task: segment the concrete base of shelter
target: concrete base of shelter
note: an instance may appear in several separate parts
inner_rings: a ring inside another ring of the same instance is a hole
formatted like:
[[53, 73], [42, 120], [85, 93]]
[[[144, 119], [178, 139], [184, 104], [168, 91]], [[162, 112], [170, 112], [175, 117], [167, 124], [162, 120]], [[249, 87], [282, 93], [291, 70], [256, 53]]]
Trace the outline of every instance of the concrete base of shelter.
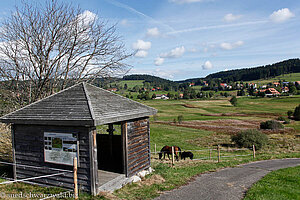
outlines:
[[149, 174], [153, 172], [153, 170], [150, 166], [150, 168], [143, 170], [136, 175], [130, 177], [126, 177], [124, 174], [120, 174], [106, 171], [100, 170], [98, 170], [99, 183], [100, 187], [98, 188], [98, 192], [113, 192], [116, 190], [121, 188], [126, 185], [130, 183], [138, 182], [142, 180], [142, 178]]

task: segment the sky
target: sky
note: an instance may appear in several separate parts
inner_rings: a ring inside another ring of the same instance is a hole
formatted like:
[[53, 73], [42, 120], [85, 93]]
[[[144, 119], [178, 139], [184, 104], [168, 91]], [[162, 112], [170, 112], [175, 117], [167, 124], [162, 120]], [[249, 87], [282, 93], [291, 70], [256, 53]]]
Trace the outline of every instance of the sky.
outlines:
[[[234, 69], [260, 66], [277, 62], [287, 59], [300, 57], [300, 1], [292, 0], [87, 0], [65, 0], [75, 5], [79, 5], [83, 11], [88, 11], [97, 14], [100, 19], [106, 20], [111, 24], [117, 24], [117, 33], [122, 39], [128, 52], [136, 52], [134, 56], [125, 61], [133, 67], [128, 74], [149, 74], [172, 80], [182, 80], [190, 78], [199, 78], [215, 72]], [[14, 5], [20, 5], [20, 0], [5, 1], [1, 0], [0, 13], [0, 21], [6, 18], [14, 9]]]

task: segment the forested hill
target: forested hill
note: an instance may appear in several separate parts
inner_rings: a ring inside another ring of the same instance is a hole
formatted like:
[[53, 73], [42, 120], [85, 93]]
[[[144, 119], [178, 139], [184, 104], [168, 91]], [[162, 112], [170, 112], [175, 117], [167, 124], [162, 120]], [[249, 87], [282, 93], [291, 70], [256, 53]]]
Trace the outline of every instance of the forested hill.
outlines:
[[262, 79], [266, 79], [284, 74], [291, 73], [296, 73], [300, 72], [300, 59], [291, 59], [269, 65], [252, 68], [236, 69], [237, 70], [223, 71], [208, 75], [204, 80], [209, 79], [218, 78], [223, 79], [221, 80], [225, 82], [234, 81], [248, 81]]
[[176, 84], [176, 83], [170, 80], [165, 79], [158, 77], [150, 75], [144, 74], [134, 74], [132, 75], [128, 75], [123, 77], [123, 80], [145, 80], [143, 81], [157, 84]]

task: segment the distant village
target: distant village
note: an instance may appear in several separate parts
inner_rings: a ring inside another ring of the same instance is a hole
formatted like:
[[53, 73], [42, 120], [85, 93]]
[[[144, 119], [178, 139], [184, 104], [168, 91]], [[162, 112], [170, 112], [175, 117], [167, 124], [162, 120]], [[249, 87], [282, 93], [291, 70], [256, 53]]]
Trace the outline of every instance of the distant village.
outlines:
[[118, 93], [119, 92], [123, 95], [129, 98], [133, 98], [132, 93], [138, 93], [137, 99], [151, 100], [149, 99], [161, 99], [165, 100], [172, 99], [189, 99], [206, 98], [210, 98], [214, 96], [225, 96], [225, 97], [234, 95], [239, 96], [250, 96], [271, 97], [275, 97], [285, 95], [289, 95], [296, 94], [300, 93], [300, 81], [290, 82], [281, 81], [271, 82], [266, 84], [248, 83], [239, 82], [233, 83], [219, 83], [212, 85], [207, 81], [200, 81], [202, 82], [197, 84], [193, 82], [187, 83], [185, 87], [178, 88], [166, 90], [162, 87], [151, 86], [148, 82], [147, 87], [139, 86], [135, 86], [132, 88], [128, 88], [126, 84], [122, 87], [115, 87], [107, 88], [108, 91], [114, 92]]

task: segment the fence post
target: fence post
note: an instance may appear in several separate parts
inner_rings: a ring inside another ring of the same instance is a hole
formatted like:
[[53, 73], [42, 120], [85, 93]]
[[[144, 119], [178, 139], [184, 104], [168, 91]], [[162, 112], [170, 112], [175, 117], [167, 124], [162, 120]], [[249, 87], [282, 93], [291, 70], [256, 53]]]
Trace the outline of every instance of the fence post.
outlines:
[[217, 146], [218, 152], [218, 164], [220, 161], [220, 146], [219, 145]]
[[74, 157], [73, 163], [74, 167], [74, 198], [77, 200], [78, 198], [78, 189], [77, 174], [77, 157]]
[[253, 145], [253, 158], [254, 160], [256, 155], [255, 154], [255, 145]]
[[156, 144], [154, 144], [154, 146], [155, 150], [154, 155], [156, 155]]
[[172, 166], [174, 166], [174, 146], [172, 146]]

